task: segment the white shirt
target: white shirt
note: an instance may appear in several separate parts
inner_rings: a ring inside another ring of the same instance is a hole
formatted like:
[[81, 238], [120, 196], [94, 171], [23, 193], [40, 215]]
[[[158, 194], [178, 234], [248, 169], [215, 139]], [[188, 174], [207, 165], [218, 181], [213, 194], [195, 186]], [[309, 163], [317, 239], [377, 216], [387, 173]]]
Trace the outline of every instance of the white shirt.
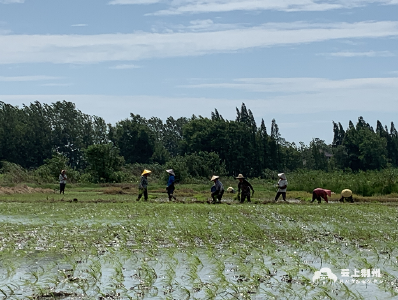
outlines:
[[67, 178], [66, 174], [60, 174], [59, 177], [59, 182], [65, 184], [66, 184], [66, 180]]
[[278, 188], [279, 186], [278, 192], [286, 192], [287, 188], [282, 189], [279, 187], [287, 186], [288, 184], [287, 180], [280, 179], [278, 182]]

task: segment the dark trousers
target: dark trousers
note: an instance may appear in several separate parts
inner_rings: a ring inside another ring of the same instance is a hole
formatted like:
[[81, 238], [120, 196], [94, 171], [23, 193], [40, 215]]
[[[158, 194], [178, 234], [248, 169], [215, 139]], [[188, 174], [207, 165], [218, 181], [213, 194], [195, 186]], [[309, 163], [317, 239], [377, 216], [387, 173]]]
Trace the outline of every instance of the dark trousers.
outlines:
[[64, 192], [66, 184], [64, 183], [60, 183], [60, 195], [61, 193], [64, 194]]
[[221, 200], [224, 193], [224, 190], [220, 190], [222, 191], [217, 191], [213, 193], [212, 192], [213, 203], [216, 203], [216, 198], [220, 204], [221, 202]]
[[144, 195], [144, 200], [147, 201], [148, 199], [148, 193], [147, 188], [140, 188], [139, 190], [139, 194], [137, 200], [138, 201], [140, 200], [143, 195]]
[[171, 200], [173, 197], [176, 201], [176, 197], [174, 197], [173, 192], [174, 194], [175, 187], [172, 185], [166, 188], [169, 200]]
[[276, 196], [275, 197], [275, 201], [279, 201], [278, 200], [281, 194], [284, 201], [286, 201], [286, 192], [277, 192]]
[[352, 196], [348, 197], [340, 197], [342, 198], [338, 201], [342, 202], [346, 202], [344, 201], [347, 200], [347, 202], [353, 203], [354, 201]]
[[250, 202], [251, 202], [251, 200], [250, 191], [248, 194], [244, 193], [241, 193], [240, 202], [243, 203], [247, 197], [247, 201]]
[[[315, 200], [316, 199], [320, 205], [321, 202], [321, 198], [322, 200], [321, 196], [318, 196], [314, 191], [313, 194], [311, 203], [313, 203]], [[328, 200], [325, 199], [325, 200], [328, 204]]]

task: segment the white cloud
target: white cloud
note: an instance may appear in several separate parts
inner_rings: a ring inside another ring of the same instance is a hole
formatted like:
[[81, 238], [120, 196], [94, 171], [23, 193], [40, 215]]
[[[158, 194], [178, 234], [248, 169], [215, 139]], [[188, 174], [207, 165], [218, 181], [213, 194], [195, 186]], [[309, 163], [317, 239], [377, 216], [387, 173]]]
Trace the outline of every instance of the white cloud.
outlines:
[[26, 1], [24, 0], [0, 0], [0, 4], [10, 4], [19, 3], [23, 3]]
[[[155, 116], [165, 119], [171, 115], [175, 117], [196, 115], [209, 116], [211, 111], [216, 108], [228, 119], [235, 119], [235, 107], [239, 107], [243, 101], [253, 112], [256, 118], [262, 118], [261, 114], [276, 116], [295, 114], [324, 113], [326, 119], [331, 121], [328, 116], [334, 113], [355, 111], [354, 119], [365, 112], [377, 114], [398, 113], [398, 107], [395, 96], [398, 92], [398, 78], [359, 78], [334, 81], [320, 78], [270, 78], [266, 79], [242, 79], [242, 89], [254, 90], [246, 84], [263, 86], [257, 82], [265, 81], [272, 82], [266, 87], [256, 89], [271, 92], [284, 92], [284, 94], [271, 94], [253, 98], [249, 95], [244, 98], [217, 98], [195, 97], [170, 97], [139, 95], [128, 96], [110, 95], [0, 95], [0, 101], [16, 105], [26, 104], [37, 100], [44, 103], [49, 103], [64, 100], [74, 102], [80, 110], [90, 114], [101, 116], [108, 122], [116, 122], [128, 117], [130, 112], [136, 113], [148, 118]], [[173, 109], [169, 109], [171, 102]], [[149, 104], [151, 109], [147, 110]], [[93, 107], [92, 103], [97, 103]]]
[[[296, 11], [324, 11], [336, 9], [347, 9], [364, 6], [374, 3], [384, 5], [393, 5], [398, 4], [398, 0], [352, 0], [348, 1], [344, 0], [175, 0], [173, 1], [168, 1], [170, 8], [155, 12], [154, 15], [168, 15], [190, 13], [226, 12], [239, 10], [244, 11], [274, 10], [291, 12]], [[111, 1], [115, 4], [142, 4], [136, 2], [147, 2], [145, 1], [119, 0], [117, 1]]]
[[0, 82], [22, 82], [35, 81], [39, 81], [54, 80], [61, 79], [61, 77], [45, 76], [40, 75], [37, 75], [33, 76], [14, 76], [10, 77], [4, 76], [0, 76]]
[[74, 24], [70, 26], [74, 27], [85, 27], [89, 25], [87, 24]]
[[0, 35], [10, 34], [11, 32], [11, 30], [1, 29], [0, 30]]
[[338, 52], [323, 54], [324, 55], [338, 57], [391, 57], [395, 56], [395, 54], [389, 51], [376, 51], [358, 52], [354, 52], [347, 51], [343, 52]]
[[180, 87], [193, 88], [211, 88], [234, 89], [238, 89], [251, 92], [272, 93], [285, 94], [310, 93], [329, 93], [335, 91], [343, 92], [359, 90], [363, 91], [368, 90], [398, 90], [398, 78], [360, 78], [337, 80], [333, 80], [322, 78], [243, 78], [241, 79], [236, 79], [231, 82], [211, 83], [205, 83], [182, 86]]
[[134, 4], [152, 4], [157, 3], [162, 1], [160, 0], [115, 0], [111, 1], [107, 4], [115, 5], [119, 5]]
[[23, 63], [95, 63], [107, 61], [130, 61], [150, 58], [169, 57], [192, 56], [243, 50], [247, 49], [318, 42], [330, 40], [343, 39], [376, 38], [398, 36], [398, 22], [385, 21], [383, 22], [335, 23], [327, 24], [287, 23], [269, 23], [261, 26], [209, 32], [148, 33], [84, 35], [6, 35], [0, 36], [0, 64]]
[[44, 84], [41, 84], [41, 86], [56, 87], [62, 87], [71, 86], [74, 84], [70, 83], [48, 83]]
[[117, 65], [109, 68], [111, 69], [115, 69], [119, 70], [130, 69], [142, 68], [141, 67], [136, 65], [130, 64], [120, 64], [122, 65]]
[[[167, 97], [143, 95], [122, 96], [118, 95], [91, 95], [69, 94], [41, 95], [0, 95], [0, 101], [18, 106], [36, 101], [43, 103], [52, 103], [65, 100], [75, 103], [78, 109], [88, 114], [103, 117], [105, 121], [113, 124], [129, 117], [131, 112], [147, 118], [155, 116], [164, 120], [171, 115], [176, 118], [183, 116], [189, 117], [193, 114], [210, 118], [210, 113], [215, 108], [227, 119], [233, 120], [236, 116], [235, 107], [240, 107], [243, 101], [252, 111], [259, 125], [262, 117], [268, 123], [272, 118], [276, 118], [282, 132], [282, 136], [291, 142], [308, 141], [315, 137], [331, 141], [333, 137], [332, 132], [332, 120], [342, 122], [343, 126], [347, 124], [349, 119], [354, 121], [360, 116], [364, 116], [366, 120], [376, 123], [378, 119], [384, 124], [391, 122], [390, 118], [398, 113], [398, 107], [395, 96], [398, 92], [398, 78], [394, 78], [390, 82], [387, 78], [351, 79], [335, 81], [319, 78], [269, 78], [265, 79], [245, 79], [237, 80], [237, 84], [258, 84], [262, 81], [272, 81], [272, 90], [289, 92], [282, 94], [271, 94], [253, 98], [247, 92], [245, 97], [216, 98], [196, 97]], [[291, 127], [291, 122], [295, 122], [295, 126]]]

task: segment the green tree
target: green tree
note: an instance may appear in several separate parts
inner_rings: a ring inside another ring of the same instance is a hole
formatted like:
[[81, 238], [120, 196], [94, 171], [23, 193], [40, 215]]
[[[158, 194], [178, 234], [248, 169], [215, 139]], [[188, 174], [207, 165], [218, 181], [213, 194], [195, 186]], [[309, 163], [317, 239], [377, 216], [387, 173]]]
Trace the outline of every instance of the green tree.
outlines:
[[85, 155], [88, 165], [88, 171], [92, 176], [95, 182], [120, 182], [122, 179], [118, 173], [121, 169], [124, 163], [123, 157], [119, 156], [119, 150], [110, 143], [108, 144], [103, 144], [91, 145], [84, 151]]
[[25, 133], [26, 129], [26, 125], [21, 121], [25, 119], [25, 115], [22, 110], [17, 107], [7, 104], [3, 102], [0, 102], [0, 160], [5, 160], [12, 163], [15, 163], [24, 167], [30, 167], [24, 162], [25, 156], [25, 152], [22, 146], [24, 142]]
[[131, 114], [131, 119], [127, 119], [117, 122], [115, 126], [110, 128], [109, 135], [110, 140], [114, 143], [114, 145], [120, 149], [120, 153], [125, 159], [127, 163], [149, 163], [155, 151], [156, 138], [152, 131], [148, 127], [140, 116]]

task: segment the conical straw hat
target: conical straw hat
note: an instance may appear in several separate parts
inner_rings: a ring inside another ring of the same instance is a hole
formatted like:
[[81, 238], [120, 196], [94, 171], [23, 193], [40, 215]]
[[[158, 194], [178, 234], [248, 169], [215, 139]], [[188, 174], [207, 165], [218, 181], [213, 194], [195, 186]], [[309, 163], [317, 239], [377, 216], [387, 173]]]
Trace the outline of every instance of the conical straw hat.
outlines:
[[144, 172], [143, 170], [142, 175], [149, 174], [151, 173], [151, 171], [146, 169], [144, 169]]
[[174, 176], [175, 176], [175, 173], [174, 173], [173, 169], [170, 169], [166, 170], [166, 172]]
[[219, 178], [219, 176], [213, 175], [213, 178], [212, 176], [211, 181], [215, 181], [214, 180]]
[[342, 196], [344, 197], [348, 197], [352, 196], [352, 191], [349, 189], [344, 189], [341, 193]]

